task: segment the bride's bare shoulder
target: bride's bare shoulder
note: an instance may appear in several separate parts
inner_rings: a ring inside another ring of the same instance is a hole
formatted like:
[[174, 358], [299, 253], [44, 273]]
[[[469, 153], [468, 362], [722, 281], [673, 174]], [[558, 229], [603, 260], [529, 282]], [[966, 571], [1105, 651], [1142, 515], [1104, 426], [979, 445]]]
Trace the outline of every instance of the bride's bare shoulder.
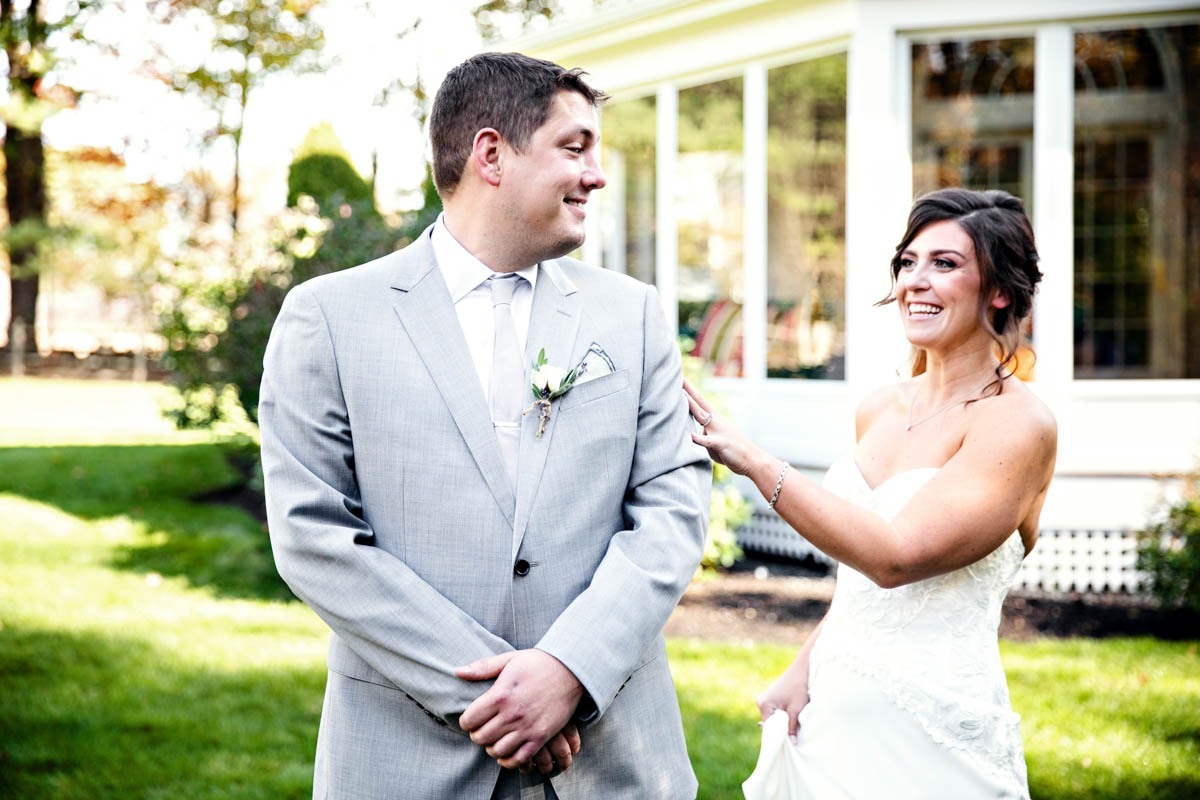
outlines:
[[905, 407], [905, 398], [909, 396], [911, 380], [898, 383], [888, 384], [878, 387], [869, 393], [858, 405], [855, 418], [856, 428], [856, 433], [859, 438], [883, 416], [889, 413], [902, 412]]
[[1025, 426], [1038, 434], [1057, 433], [1057, 420], [1048, 405], [1026, 384], [1018, 379], [1010, 377], [1006, 380], [1003, 393], [996, 399], [1002, 401], [996, 404], [996, 411], [1014, 420], [1024, 420]]
[[1015, 378], [1006, 379], [1003, 393], [979, 404], [979, 415], [969, 431], [970, 438], [1004, 446], [1010, 452], [1017, 452], [1027, 447], [1031, 458], [1052, 463], [1057, 449], [1058, 426], [1056, 418], [1048, 405], [1027, 385]]

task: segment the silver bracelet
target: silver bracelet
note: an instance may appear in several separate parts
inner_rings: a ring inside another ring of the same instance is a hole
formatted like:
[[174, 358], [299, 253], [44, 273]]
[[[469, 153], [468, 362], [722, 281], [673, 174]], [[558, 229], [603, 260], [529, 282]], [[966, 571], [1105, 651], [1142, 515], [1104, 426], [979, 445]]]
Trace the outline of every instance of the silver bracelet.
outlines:
[[768, 504], [769, 509], [773, 510], [780, 496], [784, 481], [785, 474], [791, 467], [790, 463], [785, 460], [779, 473], [773, 494]]

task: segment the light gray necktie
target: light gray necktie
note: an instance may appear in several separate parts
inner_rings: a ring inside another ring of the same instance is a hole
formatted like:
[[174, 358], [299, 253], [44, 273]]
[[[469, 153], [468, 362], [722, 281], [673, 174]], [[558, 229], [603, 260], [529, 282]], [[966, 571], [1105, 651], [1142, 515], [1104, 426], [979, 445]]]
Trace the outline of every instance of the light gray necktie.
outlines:
[[494, 315], [494, 340], [490, 395], [492, 419], [512, 488], [516, 489], [522, 413], [526, 399], [532, 399], [520, 349], [511, 307], [513, 295], [523, 278], [515, 274], [497, 275], [489, 279]]

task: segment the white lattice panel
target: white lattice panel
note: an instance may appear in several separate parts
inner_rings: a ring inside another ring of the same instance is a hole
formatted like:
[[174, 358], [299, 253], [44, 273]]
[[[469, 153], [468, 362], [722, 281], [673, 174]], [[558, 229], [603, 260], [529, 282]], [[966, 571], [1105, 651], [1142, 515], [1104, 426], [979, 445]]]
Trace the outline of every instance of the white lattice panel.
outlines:
[[820, 563], [833, 564], [832, 560], [811, 545], [775, 513], [764, 509], [756, 509], [750, 521], [737, 530], [738, 542], [743, 548], [757, 552], [800, 559], [812, 558]]
[[[1026, 558], [1016, 579], [1015, 587], [1053, 592], [1115, 592], [1138, 593], [1147, 577], [1135, 569], [1138, 533], [1131, 531], [1079, 530], [1041, 530], [1035, 550]], [[803, 560], [811, 558], [821, 563], [832, 564], [832, 560], [816, 549], [774, 513], [759, 508], [748, 523], [738, 530], [739, 543], [747, 550]]]
[[1148, 577], [1135, 569], [1137, 546], [1137, 533], [1133, 531], [1101, 530], [1040, 530], [1038, 541], [1032, 553], [1025, 560], [1015, 582], [1017, 587], [1055, 592], [1077, 591], [1084, 592], [1118, 592], [1137, 593]]

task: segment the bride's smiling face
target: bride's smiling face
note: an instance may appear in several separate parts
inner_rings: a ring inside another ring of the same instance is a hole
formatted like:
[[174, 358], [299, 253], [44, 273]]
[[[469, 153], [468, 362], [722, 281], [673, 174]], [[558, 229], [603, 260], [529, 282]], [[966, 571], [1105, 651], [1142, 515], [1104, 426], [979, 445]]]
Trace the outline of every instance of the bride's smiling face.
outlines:
[[957, 222], [947, 220], [931, 223], [919, 232], [899, 255], [895, 294], [907, 338], [913, 345], [924, 349], [945, 350], [981, 334], [987, 336], [979, 320], [981, 275], [973, 240]]

